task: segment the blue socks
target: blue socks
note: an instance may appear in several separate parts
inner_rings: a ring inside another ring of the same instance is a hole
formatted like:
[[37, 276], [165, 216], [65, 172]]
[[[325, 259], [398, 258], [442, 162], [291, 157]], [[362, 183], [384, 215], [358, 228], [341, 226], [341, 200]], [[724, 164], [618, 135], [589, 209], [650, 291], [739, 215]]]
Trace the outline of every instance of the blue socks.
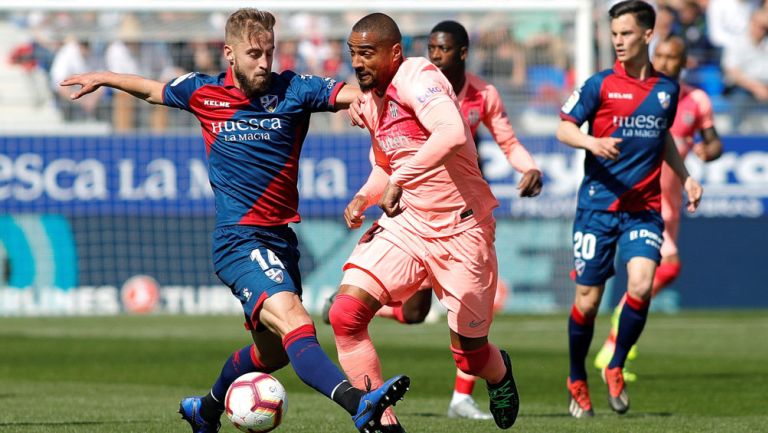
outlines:
[[582, 380], [586, 380], [587, 376], [585, 362], [593, 336], [594, 330], [594, 318], [588, 319], [573, 304], [568, 324], [569, 347], [570, 365], [570, 376], [571, 381]]
[[[314, 325], [304, 325], [288, 333], [283, 339], [283, 345], [293, 368], [299, 378], [306, 384], [335, 401], [352, 414], [356, 413], [357, 407], [363, 392], [351, 386], [336, 365], [332, 363], [319, 344], [316, 335]], [[258, 371], [268, 373], [275, 370], [262, 365], [252, 354], [253, 345], [249, 345], [232, 354], [223, 366], [220, 374], [213, 386], [210, 393], [203, 398], [201, 413], [205, 419], [216, 420], [224, 408], [224, 401], [228, 388], [237, 378], [246, 373]]]
[[223, 406], [224, 399], [229, 386], [239, 377], [244, 374], [251, 372], [260, 371], [253, 362], [251, 355], [252, 345], [249, 345], [233, 353], [223, 366], [220, 374], [213, 386], [211, 390], [212, 396]]
[[623, 368], [630, 349], [638, 341], [647, 319], [649, 309], [650, 301], [643, 301], [632, 298], [628, 293], [625, 302], [619, 317], [619, 323], [614, 354], [608, 366], [609, 369], [619, 367]]
[[283, 339], [283, 344], [295, 372], [302, 381], [319, 392], [331, 398], [335, 388], [346, 379], [337, 366], [331, 362], [318, 342], [314, 325], [304, 325], [288, 333]]

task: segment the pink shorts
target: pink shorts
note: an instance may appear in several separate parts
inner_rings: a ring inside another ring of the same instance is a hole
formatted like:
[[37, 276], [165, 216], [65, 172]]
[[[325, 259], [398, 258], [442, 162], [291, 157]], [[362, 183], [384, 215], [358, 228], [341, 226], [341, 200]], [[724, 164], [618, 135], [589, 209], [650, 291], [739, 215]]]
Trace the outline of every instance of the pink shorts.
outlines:
[[493, 316], [493, 308], [498, 276], [498, 267], [494, 243], [495, 237], [495, 220], [491, 217], [481, 224], [457, 234], [441, 238], [424, 238], [394, 224], [387, 228], [375, 225], [363, 236], [344, 266], [344, 274], [341, 284], [356, 286], [366, 291], [383, 305], [406, 300], [422, 287], [425, 281], [430, 281], [439, 301], [446, 306], [449, 328], [460, 335], [472, 338], [487, 336]]

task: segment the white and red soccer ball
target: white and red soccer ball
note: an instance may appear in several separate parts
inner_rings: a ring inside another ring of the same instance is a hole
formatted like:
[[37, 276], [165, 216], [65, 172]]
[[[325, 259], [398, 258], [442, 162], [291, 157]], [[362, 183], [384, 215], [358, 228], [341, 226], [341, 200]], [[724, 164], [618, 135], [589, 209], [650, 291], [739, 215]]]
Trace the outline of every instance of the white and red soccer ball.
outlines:
[[280, 425], [287, 410], [287, 399], [286, 392], [282, 384], [274, 377], [265, 373], [254, 372], [242, 375], [229, 387], [225, 399], [225, 411], [231, 422], [240, 430], [247, 433], [260, 433], [272, 431]]

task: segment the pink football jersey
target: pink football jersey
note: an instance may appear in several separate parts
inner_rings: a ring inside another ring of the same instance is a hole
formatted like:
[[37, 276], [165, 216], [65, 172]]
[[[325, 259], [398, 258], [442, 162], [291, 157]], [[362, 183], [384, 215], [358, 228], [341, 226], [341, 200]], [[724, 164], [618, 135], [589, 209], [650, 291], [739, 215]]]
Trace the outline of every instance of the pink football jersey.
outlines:
[[[714, 123], [711, 101], [705, 92], [681, 82], [680, 96], [676, 116], [670, 132], [674, 139], [682, 159], [684, 159], [693, 147], [696, 132], [712, 127]], [[661, 178], [662, 202], [662, 214], [665, 220], [679, 218], [680, 210], [682, 203], [682, 190], [679, 179], [667, 163], [663, 163]]]
[[399, 68], [383, 97], [367, 91], [362, 107], [364, 121], [371, 132], [373, 150], [376, 164], [386, 172], [395, 183], [402, 184], [403, 192], [400, 203], [404, 210], [402, 214], [392, 218], [381, 216], [380, 224], [385, 227], [391, 223], [397, 223], [425, 237], [440, 237], [452, 235], [474, 225], [491, 215], [498, 203], [480, 172], [477, 162], [477, 151], [469, 127], [464, 123], [465, 143], [442, 164], [430, 170], [419, 172], [407, 164], [429, 139], [431, 134], [423, 124], [425, 118], [441, 118], [444, 111], [451, 118], [451, 110], [460, 110], [449, 81], [424, 57], [407, 58]]
[[684, 158], [694, 145], [694, 137], [697, 131], [706, 129], [712, 127], [714, 123], [712, 105], [708, 96], [703, 90], [695, 88], [682, 82], [681, 85], [680, 98], [678, 104], [678, 108], [674, 122], [669, 132], [675, 137], [681, 157]]
[[513, 129], [498, 91], [494, 86], [474, 74], [466, 73], [466, 79], [463, 87], [457, 96], [459, 102], [462, 115], [468, 122], [474, 137], [481, 123], [484, 124], [504, 153], [511, 165], [519, 172], [525, 172], [531, 169], [539, 169], [532, 157], [518, 139]]

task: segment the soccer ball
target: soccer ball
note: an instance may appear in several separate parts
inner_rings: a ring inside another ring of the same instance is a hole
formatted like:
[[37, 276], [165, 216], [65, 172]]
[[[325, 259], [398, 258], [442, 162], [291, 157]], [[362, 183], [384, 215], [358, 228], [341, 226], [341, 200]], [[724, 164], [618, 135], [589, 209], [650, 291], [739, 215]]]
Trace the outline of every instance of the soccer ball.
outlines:
[[232, 383], [227, 392], [225, 399], [225, 411], [231, 422], [240, 430], [247, 433], [259, 433], [272, 431], [279, 426], [287, 410], [286, 392], [282, 384], [274, 377], [266, 373], [255, 372], [242, 375]]

